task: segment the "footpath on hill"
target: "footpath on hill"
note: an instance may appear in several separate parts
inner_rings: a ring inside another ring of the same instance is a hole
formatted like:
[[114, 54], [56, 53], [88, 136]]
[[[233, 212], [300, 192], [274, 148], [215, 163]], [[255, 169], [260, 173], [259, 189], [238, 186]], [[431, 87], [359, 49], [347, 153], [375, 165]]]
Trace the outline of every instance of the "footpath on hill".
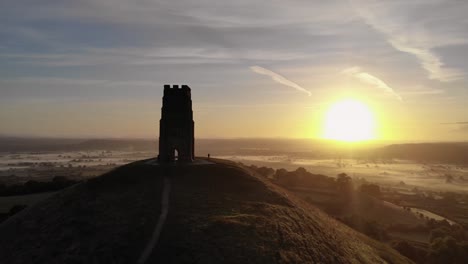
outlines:
[[137, 263], [148, 246], [161, 215], [162, 194], [165, 176], [170, 182], [167, 216], [153, 248], [149, 252], [145, 263], [386, 263], [412, 263], [392, 249], [355, 232], [342, 224], [330, 218], [319, 210], [296, 198], [282, 189], [267, 182], [241, 167], [227, 161], [219, 161], [215, 164], [194, 166], [155, 166], [143, 161], [123, 166], [102, 176], [67, 189], [9, 219], [0, 226], [0, 259], [5, 263]]
[[169, 214], [158, 242], [148, 263], [386, 263], [412, 263], [392, 249], [355, 232], [342, 224], [330, 218], [319, 210], [296, 198], [285, 190], [268, 182], [262, 178], [254, 175], [247, 169], [228, 161], [216, 160], [217, 165], [192, 168], [181, 168], [171, 176], [171, 192]]

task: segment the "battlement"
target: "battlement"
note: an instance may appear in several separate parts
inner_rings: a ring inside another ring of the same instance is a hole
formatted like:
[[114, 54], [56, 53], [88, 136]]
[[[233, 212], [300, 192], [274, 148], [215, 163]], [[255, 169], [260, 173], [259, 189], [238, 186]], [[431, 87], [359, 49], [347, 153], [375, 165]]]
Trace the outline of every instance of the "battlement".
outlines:
[[186, 116], [192, 119], [192, 111], [191, 90], [188, 85], [164, 85], [163, 107], [162, 108], [163, 113], [168, 114], [175, 114], [179, 116]]
[[191, 90], [189, 86], [188, 85], [184, 85], [178, 86], [180, 85], [173, 85], [165, 84], [164, 87], [164, 95], [185, 95], [190, 97], [191, 95]]

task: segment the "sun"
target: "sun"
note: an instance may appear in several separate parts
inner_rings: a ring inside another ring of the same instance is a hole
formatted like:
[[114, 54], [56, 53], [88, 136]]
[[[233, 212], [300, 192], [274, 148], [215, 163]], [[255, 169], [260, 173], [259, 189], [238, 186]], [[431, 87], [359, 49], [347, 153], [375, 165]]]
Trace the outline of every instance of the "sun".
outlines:
[[374, 132], [374, 127], [375, 127], [373, 115], [369, 108], [362, 102], [350, 99], [337, 102], [331, 106], [326, 115], [324, 130], [324, 138], [343, 141], [352, 142], [367, 140], [373, 139], [375, 137]]

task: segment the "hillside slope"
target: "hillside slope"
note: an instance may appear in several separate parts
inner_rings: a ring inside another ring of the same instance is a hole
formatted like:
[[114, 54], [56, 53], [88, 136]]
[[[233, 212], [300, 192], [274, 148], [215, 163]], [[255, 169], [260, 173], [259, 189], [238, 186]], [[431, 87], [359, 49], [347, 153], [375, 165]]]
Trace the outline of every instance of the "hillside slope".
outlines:
[[6, 263], [136, 263], [151, 236], [161, 211], [161, 195], [165, 176], [170, 181], [169, 212], [158, 243], [154, 248], [147, 263], [393, 263], [412, 263], [395, 251], [352, 230], [280, 188], [262, 180], [244, 169], [225, 161], [219, 161], [215, 164], [191, 166], [152, 166], [142, 161], [123, 166], [105, 175], [67, 189], [9, 219], [0, 226], [0, 259]]

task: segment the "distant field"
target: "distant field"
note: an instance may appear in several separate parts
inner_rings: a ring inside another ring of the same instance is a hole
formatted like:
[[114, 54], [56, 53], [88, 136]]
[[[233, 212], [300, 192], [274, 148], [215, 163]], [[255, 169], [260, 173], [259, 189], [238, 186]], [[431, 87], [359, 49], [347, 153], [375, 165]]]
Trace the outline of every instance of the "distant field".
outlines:
[[[284, 154], [286, 155], [225, 155], [216, 157], [255, 165], [272, 167], [277, 169], [282, 168], [294, 170], [301, 166], [314, 173], [327, 175], [333, 177], [338, 174], [344, 172], [354, 178], [364, 178], [369, 181], [390, 185], [395, 185], [403, 182], [409, 186], [417, 186], [437, 190], [460, 191], [468, 191], [468, 167], [459, 165], [434, 163], [435, 164], [419, 163], [414, 161], [393, 159], [385, 160], [343, 159], [329, 159], [305, 158], [300, 155]], [[152, 151], [119, 150], [121, 151], [69, 151], [6, 153], [0, 153], [0, 177], [13, 175], [18, 177], [39, 176], [67, 176], [88, 177], [97, 176], [115, 167], [134, 161], [153, 157], [157, 155]], [[451, 180], [447, 181], [448, 176]]]
[[446, 220], [451, 224], [455, 224], [455, 222], [451, 221], [451, 220], [439, 215], [423, 209], [415, 208], [411, 208], [411, 211], [415, 213], [418, 213], [430, 218], [434, 219], [438, 221]]
[[119, 166], [138, 160], [154, 157], [154, 152], [128, 151], [50, 151], [38, 152], [0, 153], [0, 183], [9, 185], [14, 184], [23, 183], [29, 180], [47, 181], [56, 176], [64, 176], [71, 179], [80, 179], [93, 177], [101, 175]]
[[404, 240], [417, 242], [427, 244], [430, 242], [430, 237], [428, 233], [426, 232], [392, 232], [391, 235], [392, 237], [402, 239]]
[[[248, 165], [265, 166], [277, 169], [282, 168], [293, 170], [302, 167], [311, 172], [317, 174], [321, 174], [333, 177], [343, 172], [356, 179], [363, 178], [369, 181], [389, 185], [397, 185], [403, 181], [407, 186], [427, 188], [433, 190], [458, 191], [468, 191], [468, 167], [464, 166], [449, 164], [437, 164], [418, 163], [413, 161], [405, 160], [371, 161], [359, 159], [312, 159], [296, 158], [284, 155], [282, 156], [251, 156], [231, 155], [219, 157], [221, 158], [238, 161]], [[447, 182], [448, 175], [452, 178], [451, 182]]]
[[13, 169], [21, 169], [33, 167], [66, 167], [70, 166], [75, 167], [88, 167], [112, 164], [121, 165], [134, 161], [147, 158], [156, 155], [151, 152], [125, 151], [81, 151], [63, 152], [55, 151], [53, 152], [33, 152], [11, 153], [0, 153], [0, 171], [7, 171]]
[[[441, 191], [468, 191], [468, 166], [434, 163], [435, 164], [419, 163], [414, 161], [393, 159], [385, 160], [343, 159], [329, 159], [305, 158], [298, 154], [285, 154], [283, 155], [236, 155], [212, 156], [214, 157], [236, 161], [249, 165], [265, 166], [277, 169], [282, 168], [293, 170], [302, 167], [315, 174], [321, 174], [333, 177], [342, 172], [346, 173], [355, 179], [363, 178], [369, 181], [391, 186], [396, 186], [403, 182], [408, 190], [414, 187], [419, 187]], [[0, 182], [6, 182], [5, 176], [26, 177], [32, 178], [37, 177], [50, 178], [54, 176], [65, 176], [75, 178], [87, 178], [100, 175], [118, 166], [138, 160], [150, 158], [156, 155], [153, 151], [118, 150], [120, 151], [69, 151], [9, 153], [0, 153]], [[446, 181], [449, 176], [450, 181]]]

